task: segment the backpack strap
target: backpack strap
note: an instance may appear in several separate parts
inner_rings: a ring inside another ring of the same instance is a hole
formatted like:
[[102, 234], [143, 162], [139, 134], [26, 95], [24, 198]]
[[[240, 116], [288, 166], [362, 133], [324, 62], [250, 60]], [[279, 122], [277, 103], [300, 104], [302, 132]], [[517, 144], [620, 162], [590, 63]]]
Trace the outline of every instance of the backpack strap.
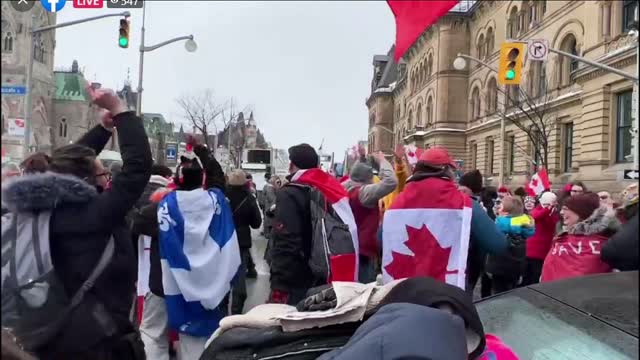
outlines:
[[113, 236], [111, 236], [98, 262], [93, 270], [89, 276], [82, 285], [76, 292], [73, 296], [70, 304], [67, 311], [69, 312], [82, 302], [84, 297], [85, 293], [93, 287], [96, 280], [103, 272], [110, 262], [113, 256], [115, 248], [115, 242]]

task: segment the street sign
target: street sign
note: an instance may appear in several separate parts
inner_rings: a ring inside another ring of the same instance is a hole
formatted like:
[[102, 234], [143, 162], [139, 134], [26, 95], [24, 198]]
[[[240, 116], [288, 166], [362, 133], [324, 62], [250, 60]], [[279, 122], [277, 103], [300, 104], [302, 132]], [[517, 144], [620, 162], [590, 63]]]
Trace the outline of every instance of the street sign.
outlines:
[[1, 89], [1, 94], [4, 95], [25, 95], [27, 91], [25, 86], [2, 86]]
[[546, 61], [549, 51], [549, 47], [548, 40], [544, 39], [539, 39], [535, 40], [529, 40], [528, 43], [528, 51], [527, 51], [529, 59], [535, 61]]
[[167, 145], [166, 154], [166, 159], [169, 160], [175, 160], [177, 155], [177, 150], [176, 145]]
[[640, 172], [636, 169], [634, 170], [624, 170], [623, 173], [623, 179], [626, 180], [638, 180], [639, 178]]

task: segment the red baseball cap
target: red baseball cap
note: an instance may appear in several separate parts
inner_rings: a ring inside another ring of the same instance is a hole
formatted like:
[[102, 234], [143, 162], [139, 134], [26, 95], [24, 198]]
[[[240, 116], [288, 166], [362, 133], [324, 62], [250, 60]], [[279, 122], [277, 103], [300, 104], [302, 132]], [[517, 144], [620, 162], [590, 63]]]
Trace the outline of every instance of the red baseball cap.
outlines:
[[448, 152], [445, 148], [441, 147], [431, 147], [423, 152], [419, 159], [419, 161], [432, 165], [440, 166], [447, 165], [451, 166], [455, 168], [457, 167], [455, 162], [450, 156]]

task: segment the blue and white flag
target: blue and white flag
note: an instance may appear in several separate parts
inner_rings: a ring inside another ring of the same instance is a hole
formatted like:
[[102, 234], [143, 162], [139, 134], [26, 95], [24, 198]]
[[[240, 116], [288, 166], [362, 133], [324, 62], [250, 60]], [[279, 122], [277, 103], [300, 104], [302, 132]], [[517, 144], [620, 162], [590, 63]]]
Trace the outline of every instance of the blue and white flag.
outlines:
[[228, 292], [241, 264], [239, 247], [231, 210], [222, 191], [215, 189], [197, 189], [190, 191], [172, 191], [159, 203], [158, 212], [160, 250], [164, 290], [170, 327], [188, 335], [199, 337], [208, 337], [218, 328], [219, 322], [225, 314], [225, 310], [218, 308]]

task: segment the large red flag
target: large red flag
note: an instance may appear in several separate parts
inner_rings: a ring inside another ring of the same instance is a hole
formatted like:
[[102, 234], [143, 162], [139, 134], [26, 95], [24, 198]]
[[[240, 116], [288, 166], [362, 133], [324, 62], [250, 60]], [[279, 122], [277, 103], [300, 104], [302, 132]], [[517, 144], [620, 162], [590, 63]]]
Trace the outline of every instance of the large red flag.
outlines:
[[435, 0], [427, 1], [415, 0], [411, 1], [399, 0], [387, 0], [388, 4], [394, 14], [396, 22], [396, 39], [394, 60], [397, 62], [411, 46], [422, 33], [444, 15], [460, 1], [458, 0]]

